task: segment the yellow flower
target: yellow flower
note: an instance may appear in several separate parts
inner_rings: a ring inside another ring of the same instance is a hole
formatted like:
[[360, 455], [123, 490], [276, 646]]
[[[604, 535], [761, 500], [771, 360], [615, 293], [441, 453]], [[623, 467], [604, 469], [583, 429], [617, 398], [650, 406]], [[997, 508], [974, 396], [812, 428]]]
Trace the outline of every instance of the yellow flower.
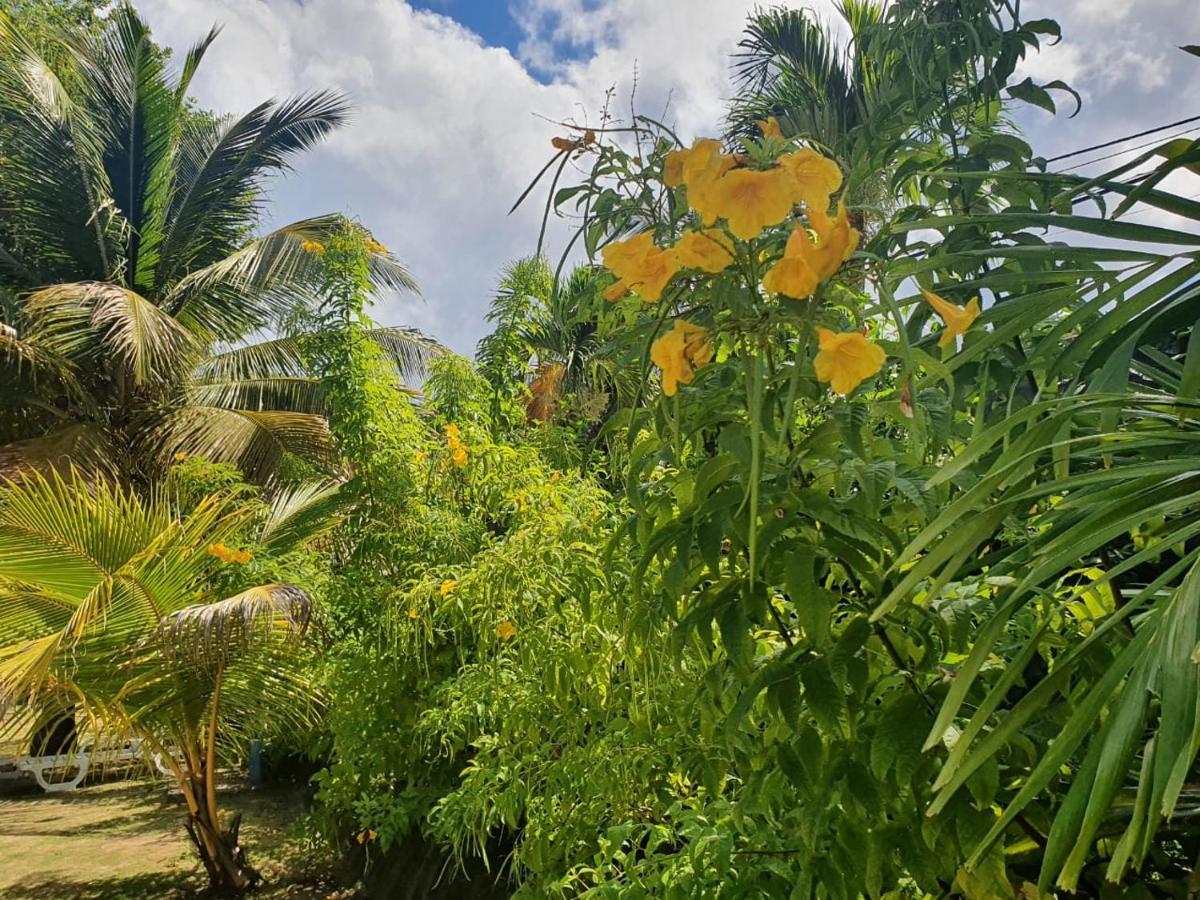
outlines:
[[428, 456], [427, 451], [423, 451], [414, 452], [413, 460], [415, 464], [419, 465], [425, 462]]
[[378, 254], [387, 254], [388, 252], [386, 246], [374, 239], [367, 239], [365, 242], [365, 246], [370, 252]]
[[508, 620], [504, 620], [496, 627], [496, 634], [499, 639], [503, 641], [508, 641], [515, 637], [517, 633], [517, 629], [512, 622]]
[[808, 228], [799, 225], [788, 239], [784, 255], [767, 273], [763, 280], [764, 289], [772, 293], [780, 293], [799, 299], [810, 297], [821, 281], [833, 275], [856, 249], [860, 235], [849, 223], [844, 205], [840, 203], [836, 216], [831, 218], [822, 210], [812, 208], [807, 211], [812, 231], [816, 236], [815, 242]]
[[181, 462], [188, 458], [188, 453], [180, 451], [174, 454], [173, 458], [175, 462]]
[[222, 543], [215, 543], [207, 546], [207, 552], [216, 558], [224, 564], [236, 563], [243, 565], [251, 561], [253, 557], [251, 553], [247, 551], [228, 547]]
[[817, 377], [820, 381], [828, 382], [834, 391], [843, 396], [850, 394], [861, 382], [875, 375], [881, 370], [886, 359], [886, 353], [878, 345], [870, 343], [862, 333], [857, 331], [837, 333], [825, 328], [818, 328], [819, 351], [813, 361]]
[[688, 150], [675, 150], [668, 153], [664, 160], [662, 181], [669, 187], [677, 187], [682, 185], [685, 160], [689, 152]]
[[449, 440], [456, 440], [460, 438], [460, 429], [454, 424], [451, 423], [444, 426], [444, 432]]
[[715, 222], [717, 215], [713, 210], [712, 190], [719, 179], [735, 165], [734, 157], [721, 153], [721, 142], [711, 139], [704, 139], [695, 141], [691, 148], [672, 152], [667, 158], [664, 171], [664, 182], [670, 186], [686, 185], [689, 206], [701, 214], [707, 225]]
[[454, 590], [457, 584], [457, 581], [452, 579], [445, 579], [442, 583], [439, 589], [439, 593], [441, 597], [445, 597]]
[[686, 232], [673, 247], [677, 259], [682, 267], [698, 269], [713, 274], [721, 272], [733, 262], [733, 257], [728, 240], [719, 229], [711, 229], [700, 232]]
[[792, 175], [798, 197], [811, 209], [826, 210], [829, 204], [829, 197], [840, 188], [843, 180], [841, 171], [836, 162], [810, 149], [805, 148], [779, 158], [779, 164]]
[[306, 253], [319, 255], [323, 255], [325, 252], [325, 247], [321, 242], [314, 240], [304, 240], [301, 245], [302, 250]]
[[645, 302], [654, 302], [660, 299], [663, 289], [681, 267], [673, 250], [663, 250], [654, 245], [652, 233], [643, 232], [624, 241], [611, 243], [604, 248], [603, 255], [605, 266], [616, 275], [619, 281], [604, 292], [605, 300], [615, 300], [628, 291], [637, 292]]
[[732, 157], [721, 153], [721, 142], [714, 139], [701, 139], [694, 142], [690, 149], [675, 151], [668, 155], [668, 162], [678, 160], [681, 182], [691, 190], [696, 186], [716, 179], [733, 167], [734, 161]]
[[945, 326], [939, 340], [939, 347], [945, 347], [954, 342], [957, 337], [965, 333], [974, 321], [981, 313], [979, 298], [973, 298], [965, 307], [951, 303], [938, 295], [921, 287], [923, 296], [941, 318]]
[[[780, 223], [791, 213], [797, 198], [794, 177], [784, 167], [765, 170], [735, 169], [722, 176], [711, 188], [709, 212], [714, 218], [725, 218], [732, 233], [743, 240], [749, 240], [757, 236], [766, 228]], [[706, 215], [706, 224], [712, 224]]]
[[758, 120], [756, 122], [764, 139], [773, 139], [784, 140], [778, 121], [773, 115], [764, 120]]
[[677, 318], [672, 330], [655, 341], [651, 348], [651, 361], [661, 369], [663, 393], [667, 396], [674, 396], [679, 383], [688, 384], [692, 382], [696, 370], [711, 362], [713, 351], [708, 330]]
[[461, 468], [465, 467], [468, 461], [468, 451], [464, 446], [460, 445], [453, 449], [451, 457], [451, 461], [456, 468]]
[[417, 608], [414, 606], [410, 606], [407, 611], [407, 617], [411, 619], [415, 619], [419, 618], [419, 614]]
[[557, 483], [561, 477], [561, 473], [558, 471], [554, 471], [550, 477], [550, 483]]

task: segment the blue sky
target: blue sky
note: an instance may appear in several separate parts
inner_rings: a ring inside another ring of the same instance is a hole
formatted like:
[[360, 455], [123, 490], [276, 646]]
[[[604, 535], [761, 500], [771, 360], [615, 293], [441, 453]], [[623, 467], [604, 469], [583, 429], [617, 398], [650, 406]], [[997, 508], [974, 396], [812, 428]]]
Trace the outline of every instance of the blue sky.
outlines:
[[[759, 0], [271, 0], [135, 0], [164, 44], [185, 48], [216, 22], [226, 26], [192, 85], [201, 104], [219, 111], [244, 112], [265, 98], [334, 86], [348, 94], [357, 107], [354, 122], [309, 156], [274, 190], [273, 223], [336, 211], [354, 214], [407, 264], [422, 287], [422, 297], [382, 296], [374, 313], [383, 323], [416, 325], [468, 356], [487, 327], [484, 317], [500, 271], [535, 248], [541, 215], [531, 206], [509, 217], [507, 210], [548, 156], [557, 121], [594, 122], [610, 85], [625, 108], [636, 70], [638, 109], [657, 112], [669, 104], [669, 120], [683, 138], [717, 134], [729, 87], [729, 62], [748, 12]], [[1175, 48], [1180, 43], [1200, 44], [1200, 0], [1024, 0], [1026, 17], [1053, 16], [1062, 23], [1066, 39], [1024, 64], [1038, 82], [1063, 78], [1084, 94], [1084, 111], [1074, 120], [1026, 109], [1017, 116], [1036, 150], [1047, 157], [1200, 112], [1200, 63]], [[783, 0], [828, 15], [833, 0]], [[570, 222], [553, 223], [550, 248], [562, 247]], [[1149, 214], [1141, 222], [1170, 224]], [[1082, 168], [1097, 172], [1110, 160]]]
[[523, 31], [510, 11], [510, 7], [506, 0], [421, 0], [411, 4], [414, 8], [442, 14], [454, 19], [478, 35], [489, 45], [506, 48], [516, 54], [523, 37]]

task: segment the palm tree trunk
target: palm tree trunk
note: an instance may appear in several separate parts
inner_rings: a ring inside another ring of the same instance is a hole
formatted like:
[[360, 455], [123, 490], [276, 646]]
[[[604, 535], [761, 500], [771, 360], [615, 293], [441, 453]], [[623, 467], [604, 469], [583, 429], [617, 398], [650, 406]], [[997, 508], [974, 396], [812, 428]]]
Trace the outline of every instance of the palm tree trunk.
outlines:
[[250, 890], [261, 881], [261, 876], [248, 862], [238, 839], [241, 817], [239, 812], [233, 816], [227, 829], [221, 828], [219, 822], [211, 818], [207, 804], [199, 804], [194, 812], [190, 813], [185, 826], [195, 846], [208, 875], [211, 887], [215, 893], [240, 893]]
[[216, 743], [223, 670], [217, 670], [208, 726], [203, 737], [203, 746], [189, 758], [188, 774], [178, 773], [189, 811], [186, 828], [207, 872], [214, 893], [240, 893], [250, 890], [261, 881], [261, 876], [247, 861], [244, 849], [239, 844], [241, 813], [234, 814], [227, 829], [221, 827], [216, 797]]

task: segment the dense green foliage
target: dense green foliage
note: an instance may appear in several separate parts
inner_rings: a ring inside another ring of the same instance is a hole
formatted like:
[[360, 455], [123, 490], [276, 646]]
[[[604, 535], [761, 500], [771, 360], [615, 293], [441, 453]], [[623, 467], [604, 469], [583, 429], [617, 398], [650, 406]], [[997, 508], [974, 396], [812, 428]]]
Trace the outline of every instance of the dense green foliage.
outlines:
[[[397, 379], [397, 357], [424, 369], [420, 340], [377, 330], [367, 313], [386, 253], [361, 225], [332, 217], [252, 240], [255, 179], [212, 189], [213, 234], [169, 249], [176, 190], [153, 185], [196, 177], [175, 150], [190, 132], [180, 97], [135, 15], [122, 6], [91, 51], [172, 99], [132, 117], [157, 122], [137, 149], [97, 140], [95, 158], [61, 160], [113, 196], [93, 234], [31, 242], [84, 195], [30, 194], [26, 218], [0, 232], [10, 257], [45, 274], [9, 281], [0, 345], [15, 380], [48, 365], [59, 386], [50, 404], [134, 449], [132, 464], [59, 444], [75, 475], [22, 475], [0, 502], [0, 699], [27, 699], [26, 714], [49, 718], [72, 706], [169, 749], [205, 744], [235, 760], [244, 719], [299, 690], [280, 735], [319, 764], [315, 830], [417, 893], [531, 897], [896, 897], [1187, 896], [1199, 890], [1200, 496], [1194, 461], [1200, 393], [1200, 203], [1163, 189], [1166, 176], [1200, 167], [1200, 141], [1157, 148], [1096, 179], [1049, 172], [1007, 121], [1014, 102], [1050, 108], [1069, 86], [1015, 80], [1018, 64], [1059, 28], [1001, 0], [847, 0], [839, 9], [851, 42], [797, 9], [755, 11], [740, 45], [724, 139], [693, 143], [646, 116], [563, 137], [526, 196], [548, 189], [547, 211], [579, 218], [558, 264], [534, 254], [503, 273], [475, 364], [444, 352], [429, 361], [420, 393]], [[140, 417], [102, 422], [91, 412], [99, 389], [129, 400], [169, 381], [152, 409], [184, 410], [205, 384], [231, 408], [255, 391], [320, 422], [320, 468], [258, 456], [191, 444], [168, 470], [138, 463]], [[0, 18], [0, 39], [25, 62], [0, 74], [15, 179], [0, 172], [0, 193], [13, 197], [53, 132], [133, 108], [89, 85], [87, 53], [53, 120], [19, 81], [30, 71], [51, 86], [52, 69]], [[187, 700], [119, 688], [133, 672], [179, 660], [144, 635], [196, 647], [198, 635], [163, 623], [212, 621], [201, 601], [245, 624], [221, 646], [187, 656]], [[58, 440], [32, 409], [41, 381], [14, 394], [12, 438]], [[318, 655], [295, 640], [299, 617], [269, 598], [317, 600]], [[144, 188], [122, 192], [104, 160], [146, 160]], [[274, 322], [279, 340], [211, 356], [215, 344]], [[134, 584], [178, 569], [163, 600], [148, 614]], [[1174, 213], [1181, 228], [1153, 227], [1122, 217], [1133, 207]], [[212, 124], [215, 156], [244, 123]], [[237, 261], [249, 258], [283, 281], [268, 285]], [[319, 135], [280, 137], [285, 156]], [[180, 774], [203, 783], [215, 756]], [[191, 328], [187, 353], [164, 337]], [[87, 268], [84, 252], [120, 262]], [[297, 485], [302, 470], [332, 479]]]

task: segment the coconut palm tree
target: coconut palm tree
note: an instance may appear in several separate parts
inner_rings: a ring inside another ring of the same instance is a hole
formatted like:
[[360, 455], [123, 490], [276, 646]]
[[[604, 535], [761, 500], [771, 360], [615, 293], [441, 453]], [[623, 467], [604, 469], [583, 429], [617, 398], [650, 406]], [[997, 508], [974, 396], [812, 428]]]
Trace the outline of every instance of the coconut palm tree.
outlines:
[[236, 582], [252, 558], [246, 544], [282, 552], [303, 546], [331, 520], [311, 512], [328, 504], [331, 489], [300, 489], [280, 494], [270, 507], [249, 505], [228, 494], [210, 495], [182, 513], [161, 486], [145, 497], [99, 478], [53, 472], [48, 477], [34, 472], [0, 494], [0, 712], [0, 735], [20, 736], [65, 713], [86, 719], [80, 727], [100, 741], [135, 739], [170, 770], [187, 804], [187, 830], [216, 890], [244, 890], [259, 880], [238, 841], [238, 818], [223, 822], [217, 805], [217, 767], [240, 753], [247, 730], [255, 736], [309, 729], [322, 704], [320, 692], [307, 676], [305, 634], [311, 614], [309, 595], [297, 585], [274, 583], [244, 587], [226, 599], [211, 586]]
[[[320, 285], [322, 242], [345, 223], [340, 215], [321, 215], [252, 236], [264, 208], [263, 183], [347, 119], [346, 99], [326, 91], [261, 104], [239, 118], [219, 118], [193, 109], [186, 95], [192, 78], [218, 32], [212, 30], [187, 53], [176, 75], [132, 6], [114, 8], [98, 38], [83, 32], [63, 33], [64, 63], [48, 63], [0, 12], [0, 343], [0, 379], [10, 388], [0, 400], [0, 469], [68, 462], [143, 480], [176, 452], [199, 452], [236, 462], [255, 477], [266, 478], [285, 451], [322, 460], [329, 447], [320, 385], [308, 372], [292, 329]], [[418, 377], [437, 344], [408, 329], [381, 329], [374, 333], [395, 361], [398, 386]], [[414, 291], [413, 281], [394, 257], [359, 226], [371, 254], [371, 274], [376, 288]], [[267, 331], [282, 335], [262, 343], [246, 343]]]

